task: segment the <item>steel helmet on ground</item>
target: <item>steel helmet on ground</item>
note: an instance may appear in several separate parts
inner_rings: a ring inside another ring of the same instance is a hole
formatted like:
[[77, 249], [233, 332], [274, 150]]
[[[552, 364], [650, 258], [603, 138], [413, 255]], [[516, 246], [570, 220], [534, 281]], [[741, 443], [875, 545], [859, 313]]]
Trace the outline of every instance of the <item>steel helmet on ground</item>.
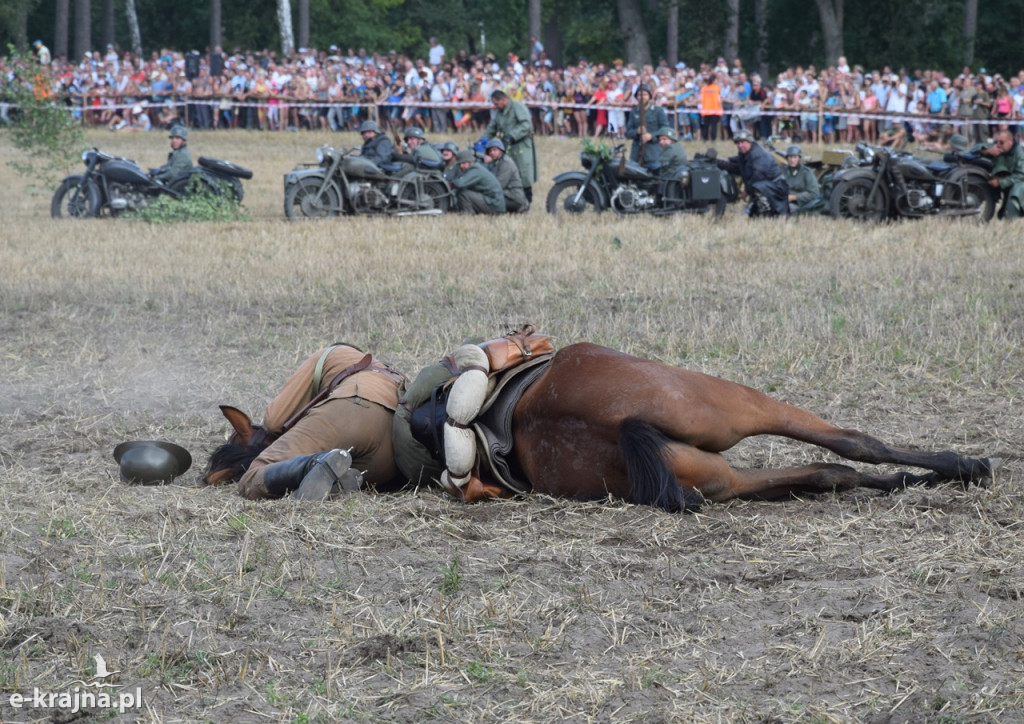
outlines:
[[119, 465], [120, 478], [125, 482], [134, 484], [151, 485], [168, 483], [188, 470], [192, 463], [191, 455], [183, 448], [172, 443], [161, 441], [128, 441], [120, 444], [113, 450], [113, 457]]

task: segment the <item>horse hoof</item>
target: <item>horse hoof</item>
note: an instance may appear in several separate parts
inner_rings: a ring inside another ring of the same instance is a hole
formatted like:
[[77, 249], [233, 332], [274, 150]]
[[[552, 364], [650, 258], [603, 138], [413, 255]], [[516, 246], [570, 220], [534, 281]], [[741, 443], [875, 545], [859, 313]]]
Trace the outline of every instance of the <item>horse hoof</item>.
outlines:
[[988, 474], [984, 477], [993, 477], [994, 473], [1001, 468], [1003, 462], [1003, 458], [999, 457], [994, 457], [986, 459], [988, 466]]

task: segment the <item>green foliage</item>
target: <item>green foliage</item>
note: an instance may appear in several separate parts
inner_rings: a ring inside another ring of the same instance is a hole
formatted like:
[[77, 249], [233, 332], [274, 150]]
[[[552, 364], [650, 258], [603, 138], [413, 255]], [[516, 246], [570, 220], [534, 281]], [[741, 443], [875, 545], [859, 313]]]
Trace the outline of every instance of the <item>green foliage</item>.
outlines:
[[453, 559], [449, 566], [441, 568], [442, 576], [441, 590], [442, 594], [449, 596], [454, 595], [458, 592], [461, 586], [462, 578], [460, 571], [460, 565], [458, 559]]
[[613, 154], [613, 148], [602, 140], [596, 143], [590, 138], [586, 137], [581, 140], [581, 145], [584, 152], [590, 155], [596, 156], [604, 160], [609, 160]]
[[8, 162], [19, 175], [35, 178], [42, 186], [53, 187], [78, 155], [78, 151], [84, 144], [84, 130], [78, 120], [72, 117], [65, 106], [54, 103], [52, 99], [37, 98], [33, 86], [41, 68], [31, 60], [18, 56], [13, 46], [7, 46], [11, 55], [10, 63], [17, 80], [6, 89], [10, 101], [18, 106], [18, 110], [13, 113], [9, 136], [12, 144], [24, 153], [24, 158]]
[[[172, 223], [184, 221], [237, 221], [247, 219], [247, 213], [234, 198], [227, 182], [219, 182], [213, 188], [203, 181], [199, 175], [195, 175], [190, 178], [187, 194], [180, 199], [167, 195], [158, 198], [148, 206], [131, 214], [132, 217], [151, 223]], [[237, 524], [234, 519], [228, 523], [230, 528]]]

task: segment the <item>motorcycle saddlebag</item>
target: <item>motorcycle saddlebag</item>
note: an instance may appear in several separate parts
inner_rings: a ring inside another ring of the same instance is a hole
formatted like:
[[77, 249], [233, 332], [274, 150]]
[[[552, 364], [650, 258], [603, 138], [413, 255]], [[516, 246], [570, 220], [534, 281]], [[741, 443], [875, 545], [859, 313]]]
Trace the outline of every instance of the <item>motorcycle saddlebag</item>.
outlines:
[[716, 200], [721, 197], [721, 181], [720, 177], [721, 171], [717, 169], [690, 169], [692, 199], [696, 201], [707, 201]]

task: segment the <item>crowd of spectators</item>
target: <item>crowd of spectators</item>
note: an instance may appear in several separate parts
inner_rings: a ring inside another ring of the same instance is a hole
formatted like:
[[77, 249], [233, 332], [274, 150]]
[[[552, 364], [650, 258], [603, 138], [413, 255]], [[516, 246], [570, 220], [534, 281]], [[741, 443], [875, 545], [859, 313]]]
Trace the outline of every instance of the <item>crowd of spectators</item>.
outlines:
[[[417, 126], [428, 132], [480, 135], [491, 117], [490, 93], [499, 89], [530, 107], [534, 134], [622, 138], [639, 83], [649, 84], [655, 101], [668, 111], [681, 140], [716, 141], [745, 128], [760, 138], [779, 135], [799, 142], [852, 143], [860, 140], [901, 145], [910, 140], [940, 141], [955, 132], [984, 139], [1000, 125], [1015, 132], [1024, 101], [1024, 69], [1009, 77], [964, 67], [957, 75], [935, 70], [866, 70], [841, 58], [835, 65], [820, 69], [812, 65], [788, 68], [770, 80], [745, 70], [740, 59], [671, 67], [666, 62], [635, 68], [618, 59], [608, 64], [583, 60], [556, 68], [535, 41], [528, 58], [473, 55], [462, 49], [451, 57], [433, 37], [427, 58], [414, 58], [395, 52], [302, 48], [287, 58], [269, 50], [224, 52], [219, 46], [206, 54], [161, 50], [145, 58], [108, 46], [105, 52], [91, 52], [75, 62], [51, 57], [40, 41], [35, 44], [42, 74], [33, 78], [90, 126], [144, 130], [180, 123], [199, 129], [242, 128], [278, 131], [310, 129], [353, 130], [365, 119], [376, 120], [386, 132]], [[0, 75], [6, 83], [19, 82], [5, 59], [0, 59]], [[8, 107], [0, 105], [0, 120], [6, 120]]]

